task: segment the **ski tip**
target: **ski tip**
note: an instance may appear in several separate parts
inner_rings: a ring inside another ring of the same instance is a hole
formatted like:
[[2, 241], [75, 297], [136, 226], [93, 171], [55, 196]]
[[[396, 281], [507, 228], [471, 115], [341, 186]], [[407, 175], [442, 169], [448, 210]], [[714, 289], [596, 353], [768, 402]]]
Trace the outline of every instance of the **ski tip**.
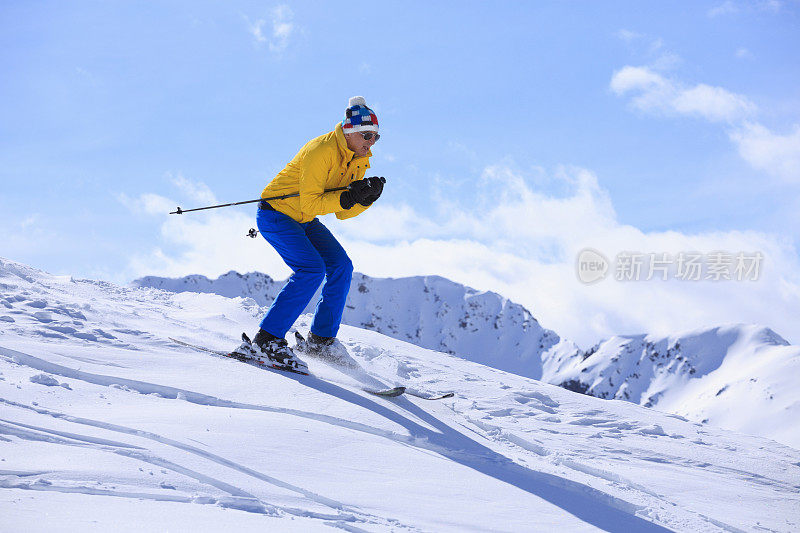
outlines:
[[403, 386], [400, 386], [388, 389], [377, 390], [365, 388], [363, 390], [368, 393], [378, 396], [385, 397], [396, 397], [402, 395], [407, 389]]
[[425, 400], [440, 400], [455, 397], [455, 392], [450, 392], [439, 394], [430, 394], [422, 393], [415, 391], [408, 391], [407, 393], [412, 396]]

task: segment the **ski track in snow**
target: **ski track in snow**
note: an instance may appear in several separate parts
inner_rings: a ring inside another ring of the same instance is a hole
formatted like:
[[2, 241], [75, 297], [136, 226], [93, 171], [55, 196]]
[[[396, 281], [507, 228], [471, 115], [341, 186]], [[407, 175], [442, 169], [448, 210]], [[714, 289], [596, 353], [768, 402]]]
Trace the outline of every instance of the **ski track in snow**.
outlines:
[[[55, 431], [46, 428], [12, 423], [5, 424], [0, 419], [0, 434], [11, 435], [28, 440], [34, 440], [69, 446], [89, 446], [157, 466], [191, 478], [229, 494], [229, 496], [220, 498], [208, 497], [187, 497], [148, 493], [104, 490], [83, 486], [60, 486], [37, 479], [34, 483], [8, 479], [0, 480], [0, 488], [13, 488], [31, 490], [66, 492], [187, 503], [215, 504], [220, 506], [249, 512], [277, 516], [282, 512], [292, 515], [318, 519], [341, 526], [340, 522], [361, 522], [387, 525], [387, 521], [353, 509], [347, 509], [345, 505], [307, 490], [292, 485], [224, 458], [155, 434], [96, 421], [78, 418], [18, 404], [0, 399], [3, 403], [16, 407], [31, 409], [38, 413], [73, 422], [149, 439], [204, 458], [273, 485], [294, 491], [311, 500], [336, 510], [347, 511], [328, 514], [266, 503], [243, 489], [161, 458], [149, 451], [130, 450], [141, 447], [119, 442], [115, 443], [86, 436]], [[17, 472], [0, 470], [0, 475], [17, 478], [39, 476], [47, 472]], [[11, 426], [22, 426], [30, 431], [18, 429]], [[63, 435], [68, 438], [59, 438], [52, 435]]]
[[[642, 531], [661, 531], [661, 527], [634, 516], [640, 507], [569, 480], [531, 471], [459, 433], [407, 400], [399, 400], [402, 407], [437, 430], [432, 431], [374, 401], [321, 380], [288, 376], [322, 392], [334, 395], [375, 411], [410, 430], [408, 436], [384, 431], [368, 426], [315, 413], [228, 401], [187, 390], [73, 370], [20, 352], [0, 347], [0, 355], [16, 363], [64, 377], [76, 379], [98, 385], [121, 385], [143, 394], [157, 393], [164, 398], [182, 400], [201, 405], [242, 409], [263, 410], [307, 418], [349, 429], [383, 437], [407, 445], [435, 452], [483, 473], [495, 477], [548, 500], [585, 521], [604, 529], [624, 527]], [[106, 429], [146, 437], [213, 460], [213, 456], [193, 447], [139, 431], [39, 410], [35, 412]], [[256, 499], [252, 495], [216, 480], [211, 479], [156, 458], [130, 452], [124, 454], [182, 473], [228, 492], [232, 496]], [[291, 488], [316, 501], [324, 500], [325, 505], [342, 509], [342, 504], [297, 488]], [[217, 462], [243, 470], [232, 462], [217, 457]], [[27, 407], [4, 400], [0, 397], [0, 402], [19, 407]], [[273, 479], [258, 473], [260, 479], [273, 483]], [[254, 472], [246, 469], [251, 476]]]
[[[143, 438], [173, 447], [209, 460], [270, 484], [296, 492], [308, 499], [336, 510], [346, 510], [347, 514], [326, 514], [270, 505], [260, 501], [253, 495], [236, 487], [185, 468], [150, 454], [127, 450], [133, 448], [144, 449], [138, 446], [16, 423], [0, 419], [0, 434], [12, 435], [31, 440], [44, 440], [51, 443], [73, 445], [95, 445], [101, 449], [136, 459], [183, 474], [228, 493], [230, 497], [222, 499], [191, 499], [168, 497], [169, 501], [204, 503], [213, 503], [250, 512], [276, 514], [276, 509], [298, 516], [305, 516], [330, 521], [356, 521], [354, 510], [337, 501], [279, 480], [273, 477], [193, 446], [149, 432], [98, 421], [77, 417], [17, 403], [0, 398], [1, 403], [67, 421]], [[306, 417], [352, 429], [380, 434], [377, 430], [342, 420], [297, 410], [275, 409], [266, 406], [252, 405], [222, 400], [201, 394], [169, 387], [82, 372], [51, 364], [34, 357], [0, 347], [0, 356], [9, 358], [15, 362], [39, 370], [46, 370], [56, 375], [80, 380], [97, 385], [121, 385], [142, 394], [159, 394], [162, 398], [182, 400], [203, 405], [239, 409], [261, 410]], [[21, 488], [33, 490], [61, 490], [65, 487], [24, 483], [10, 483], [6, 481], [1, 486], [7, 488]], [[359, 512], [360, 521], [385, 523]], [[116, 496], [139, 498], [141, 494], [107, 493]], [[68, 490], [92, 494], [101, 494], [93, 489], [85, 492], [73, 487]], [[20, 426], [32, 431], [17, 430], [10, 426]], [[55, 435], [66, 437], [59, 440]], [[151, 499], [162, 499], [151, 495]]]
[[[264, 309], [247, 300], [119, 287], [102, 282], [57, 278], [14, 263], [0, 262], [0, 508], [14, 512], [22, 494], [32, 494], [39, 506], [68, 497], [82, 497], [84, 515], [106, 497], [132, 505], [181, 505], [183, 509], [221, 509], [244, 515], [227, 515], [226, 522], [245, 524], [248, 516], [260, 516], [275, 528], [394, 531], [546, 529], [628, 531], [797, 531], [800, 502], [800, 452], [764, 439], [715, 429], [622, 402], [604, 402], [346, 326], [341, 339], [365, 373], [355, 376], [384, 384], [402, 383], [419, 392], [456, 390], [454, 399], [432, 402], [403, 397], [390, 400], [369, 397], [335, 371], [317, 366], [323, 379], [262, 370], [166, 343], [166, 333], [214, 348], [231, 346], [242, 329], [253, 329]], [[374, 495], [356, 489], [380, 491], [374, 483], [375, 470], [390, 484], [414, 488]], [[324, 472], [333, 458], [340, 466], [328, 476], [309, 477], [303, 469]], [[285, 447], [311, 454], [294, 457]], [[427, 480], [426, 467], [441, 477]], [[201, 519], [190, 529], [203, 530]], [[308, 328], [308, 316], [297, 327]], [[280, 462], [289, 457], [297, 467]], [[343, 456], [325, 455], [343, 449]]]
[[[406, 445], [437, 453], [483, 473], [502, 480], [542, 497], [589, 523], [606, 530], [661, 530], [658, 526], [637, 518], [635, 514], [644, 508], [568, 479], [532, 471], [454, 430], [406, 399], [397, 402], [416, 418], [426, 422], [433, 431], [359, 394], [311, 377], [284, 376], [326, 393], [334, 395], [377, 412], [409, 430], [409, 436], [330, 416], [299, 410], [236, 402], [174, 387], [85, 372], [65, 367], [8, 348], [0, 348], [0, 356], [31, 369], [106, 387], [115, 386], [142, 394], [156, 394], [165, 399], [174, 399], [211, 407], [266, 411], [305, 418], [385, 438]], [[346, 511], [347, 515], [329, 515], [267, 504], [243, 490], [149, 454], [124, 449], [134, 445], [29, 426], [2, 420], [0, 432], [26, 438], [42, 439], [41, 433], [61, 436], [172, 470], [227, 492], [231, 496], [221, 499], [200, 499], [198, 503], [215, 503], [223, 507], [276, 515], [278, 511], [326, 520], [376, 522], [372, 517], [357, 516], [362, 513], [339, 502], [292, 485], [199, 448], [149, 432], [69, 415], [1, 399], [4, 404], [75, 423], [148, 439], [210, 460], [274, 485], [294, 491], [311, 500], [331, 508]], [[666, 497], [619, 475], [563, 457], [545, 446], [478, 419], [466, 417], [466, 421], [477, 427], [477, 434], [489, 440], [515, 445], [543, 457], [552, 456], [552, 463], [667, 501]], [[667, 436], [659, 426], [640, 428], [638, 424], [588, 416], [597, 414], [589, 410], [566, 424], [597, 427], [610, 432], [635, 431], [643, 435]], [[560, 404], [548, 396], [538, 392], [514, 393], [515, 400], [531, 408], [546, 407], [545, 413], [553, 413]], [[658, 456], [647, 450], [640, 450], [647, 461], [698, 466], [679, 457]], [[63, 490], [58, 486], [5, 481], [3, 487], [36, 490]], [[731, 531], [738, 528], [699, 514], [698, 519]], [[494, 419], [512, 416], [513, 407], [488, 412]], [[773, 487], [782, 485], [789, 493], [797, 487], [764, 478], [764, 484]], [[32, 437], [30, 433], [9, 431], [8, 423], [37, 431]], [[199, 500], [167, 496], [168, 501], [195, 502]], [[49, 436], [46, 440], [63, 444], [69, 441]], [[119, 493], [126, 497], [140, 497], [140, 493]], [[738, 475], [751, 476], [748, 472], [738, 471]], [[107, 494], [91, 489], [90, 494]], [[607, 517], [607, 521], [598, 521], [596, 517]], [[73, 487], [64, 490], [75, 491], [80, 489]]]

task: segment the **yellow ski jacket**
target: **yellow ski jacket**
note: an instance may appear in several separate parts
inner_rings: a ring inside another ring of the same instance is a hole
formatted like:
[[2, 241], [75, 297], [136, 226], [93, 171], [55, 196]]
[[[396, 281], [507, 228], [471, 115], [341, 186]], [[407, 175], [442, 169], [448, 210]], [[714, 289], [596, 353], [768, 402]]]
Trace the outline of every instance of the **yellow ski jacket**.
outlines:
[[372, 155], [371, 151], [364, 157], [354, 158], [355, 153], [348, 148], [342, 127], [339, 123], [333, 131], [313, 139], [307, 143], [288, 164], [266, 187], [261, 194], [262, 198], [300, 192], [299, 197], [268, 201], [272, 207], [301, 223], [309, 222], [319, 215], [335, 213], [338, 219], [352, 218], [368, 208], [357, 203], [351, 209], [343, 210], [340, 203], [341, 191], [325, 193], [325, 189], [347, 186], [354, 181], [363, 178], [367, 169], [370, 168], [369, 159]]

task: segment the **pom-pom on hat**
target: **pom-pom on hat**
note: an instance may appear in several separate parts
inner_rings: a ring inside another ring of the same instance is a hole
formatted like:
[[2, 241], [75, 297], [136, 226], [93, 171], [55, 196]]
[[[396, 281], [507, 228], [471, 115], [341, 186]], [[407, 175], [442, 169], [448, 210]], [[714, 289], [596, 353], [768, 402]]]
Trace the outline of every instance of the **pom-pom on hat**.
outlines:
[[349, 133], [365, 131], [378, 131], [378, 122], [377, 117], [374, 112], [366, 104], [364, 97], [360, 96], [355, 96], [349, 99], [349, 105], [345, 113], [345, 117], [342, 123], [342, 128], [345, 133]]

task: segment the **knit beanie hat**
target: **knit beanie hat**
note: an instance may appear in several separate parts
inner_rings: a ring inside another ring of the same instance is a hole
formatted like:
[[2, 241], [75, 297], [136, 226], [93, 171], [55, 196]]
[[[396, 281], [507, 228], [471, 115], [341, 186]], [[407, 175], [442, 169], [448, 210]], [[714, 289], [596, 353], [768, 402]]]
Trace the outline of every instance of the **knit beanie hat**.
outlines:
[[378, 131], [378, 121], [375, 114], [366, 104], [364, 97], [360, 96], [355, 96], [349, 99], [349, 105], [346, 111], [344, 120], [342, 122], [342, 128], [345, 133], [349, 133], [365, 131]]

